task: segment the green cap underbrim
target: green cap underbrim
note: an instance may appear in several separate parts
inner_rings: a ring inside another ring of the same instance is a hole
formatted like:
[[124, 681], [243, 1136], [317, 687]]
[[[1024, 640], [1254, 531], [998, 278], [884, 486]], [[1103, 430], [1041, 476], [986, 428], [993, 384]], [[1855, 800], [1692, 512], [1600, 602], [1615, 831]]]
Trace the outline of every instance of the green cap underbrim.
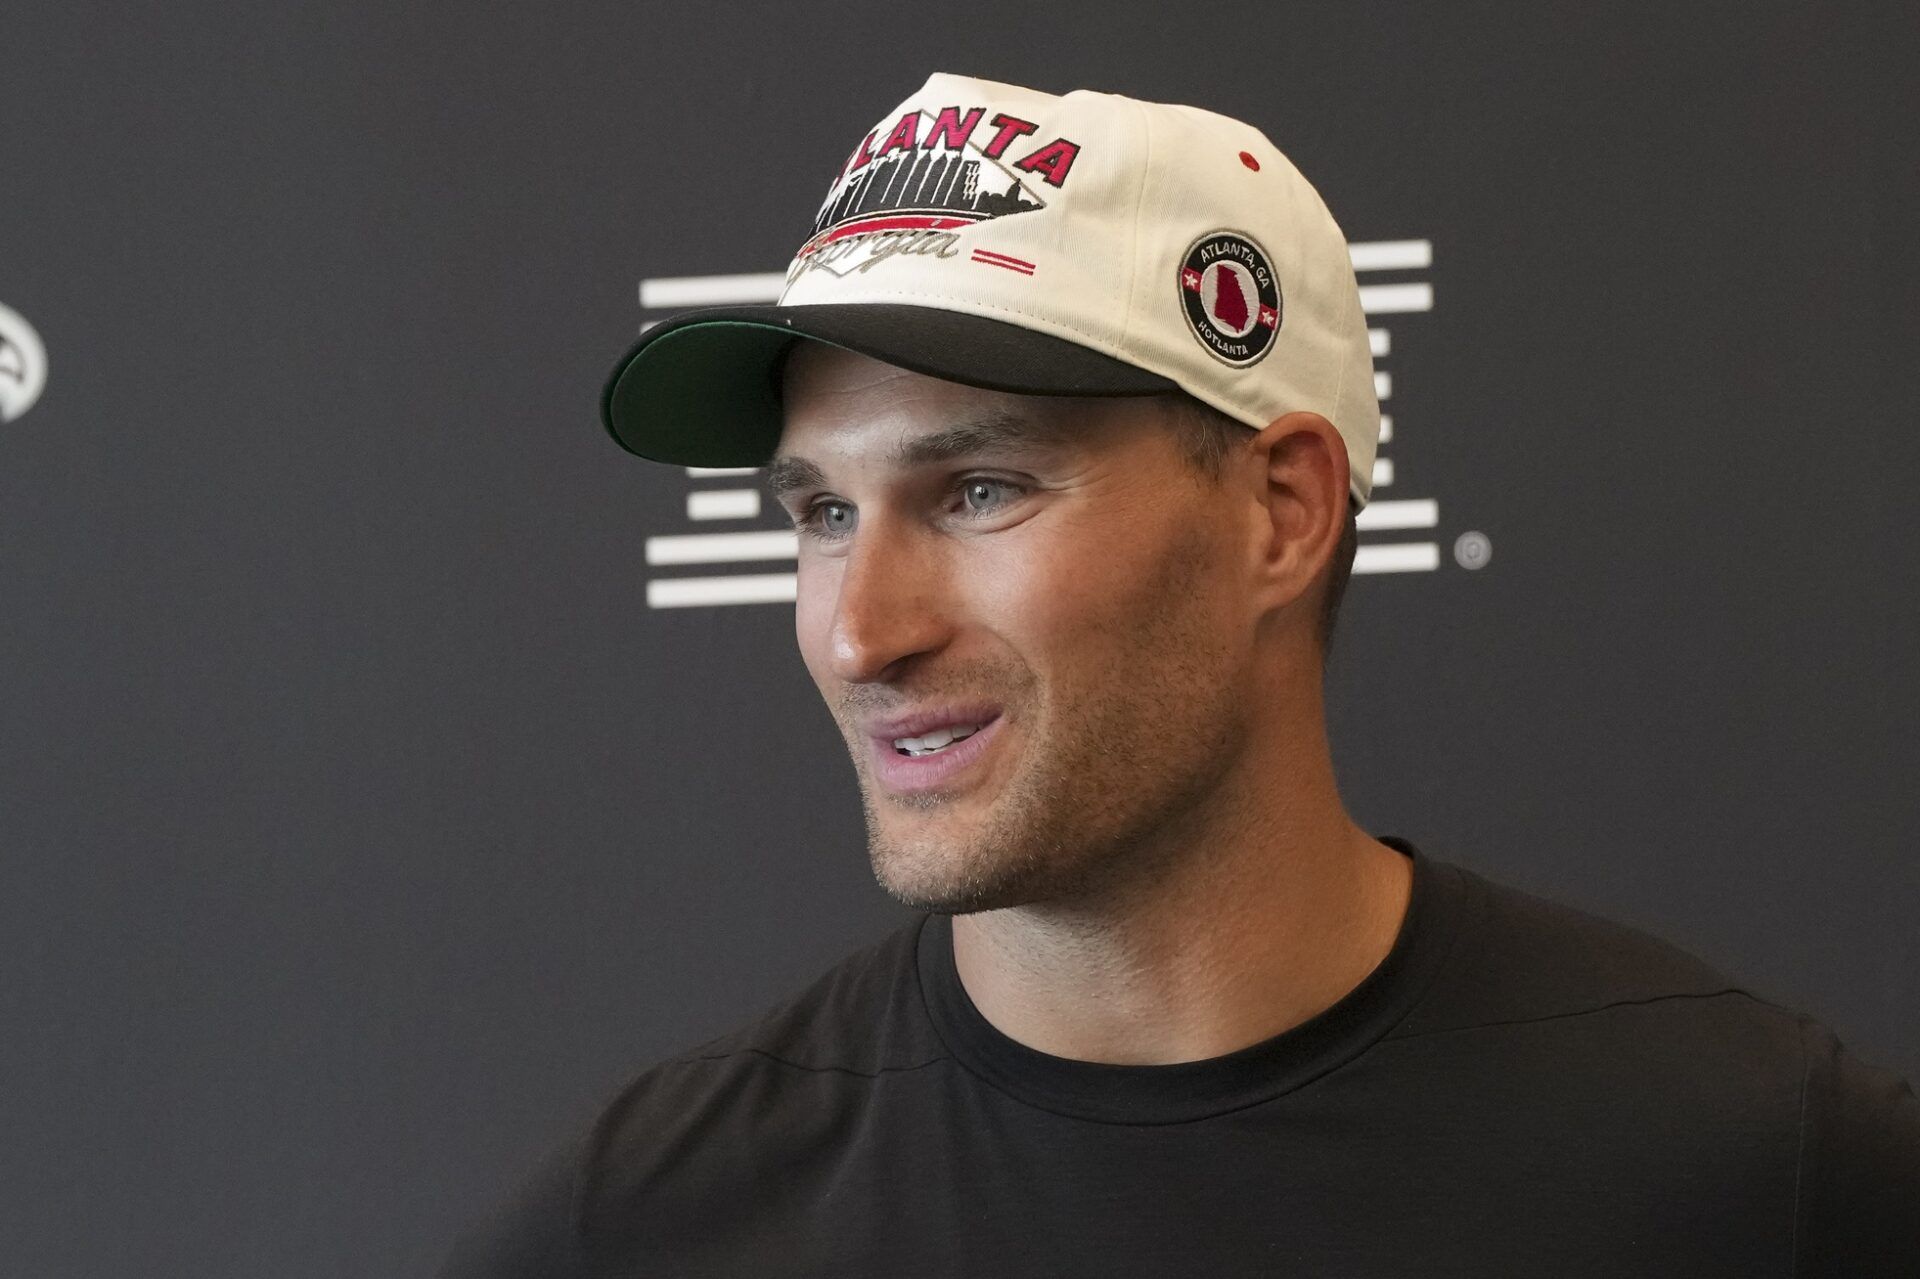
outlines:
[[643, 458], [682, 466], [757, 467], [772, 459], [783, 426], [778, 374], [786, 354], [800, 339], [816, 341], [864, 354], [910, 371], [986, 389], [1033, 395], [1118, 396], [1162, 394], [1180, 389], [1175, 382], [1074, 342], [997, 319], [912, 304], [850, 303], [791, 307], [763, 306], [712, 308], [687, 313], [650, 328], [615, 366], [601, 400], [602, 423], [622, 448]]

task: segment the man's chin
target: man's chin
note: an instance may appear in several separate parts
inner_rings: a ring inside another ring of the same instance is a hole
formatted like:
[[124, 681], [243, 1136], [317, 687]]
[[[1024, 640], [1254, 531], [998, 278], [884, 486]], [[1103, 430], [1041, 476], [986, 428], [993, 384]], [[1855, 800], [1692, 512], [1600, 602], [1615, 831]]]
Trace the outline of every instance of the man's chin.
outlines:
[[892, 899], [911, 910], [949, 916], [968, 915], [1028, 904], [1033, 900], [1030, 896], [989, 886], [973, 886], [917, 881], [905, 884], [893, 883], [882, 877], [879, 881], [882, 888]]
[[1012, 797], [999, 788], [968, 787], [957, 791], [898, 793], [876, 787], [869, 776], [861, 778], [870, 859], [877, 883], [891, 898], [912, 909], [942, 914], [967, 914], [1027, 904], [1047, 898], [1045, 841], [1034, 842], [1030, 824], [1013, 819]]
[[903, 839], [890, 838], [885, 830], [870, 835], [869, 855], [877, 883], [892, 899], [912, 909], [942, 914], [967, 914], [1028, 904], [1045, 898], [1032, 864], [1007, 856], [1008, 850], [983, 847], [977, 843], [942, 839], [922, 829]]

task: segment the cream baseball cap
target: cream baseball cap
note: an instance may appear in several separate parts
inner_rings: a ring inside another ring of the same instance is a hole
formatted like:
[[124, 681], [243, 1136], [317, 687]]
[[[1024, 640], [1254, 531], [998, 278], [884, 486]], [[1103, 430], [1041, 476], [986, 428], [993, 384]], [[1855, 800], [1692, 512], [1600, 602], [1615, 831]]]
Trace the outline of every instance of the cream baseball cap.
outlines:
[[1355, 509], [1367, 503], [1380, 426], [1367, 330], [1345, 238], [1315, 189], [1257, 128], [1211, 111], [1083, 90], [1060, 95], [938, 72], [859, 141], [835, 175], [775, 305], [706, 308], [682, 313], [649, 329], [615, 367], [602, 396], [603, 423], [623, 447], [644, 458], [688, 466], [759, 466], [771, 459], [782, 427], [778, 373], [784, 353], [801, 339], [825, 342], [945, 380], [1023, 394], [1093, 396], [1187, 393], [1257, 430], [1287, 411], [1312, 410], [1329, 419], [1347, 444]]

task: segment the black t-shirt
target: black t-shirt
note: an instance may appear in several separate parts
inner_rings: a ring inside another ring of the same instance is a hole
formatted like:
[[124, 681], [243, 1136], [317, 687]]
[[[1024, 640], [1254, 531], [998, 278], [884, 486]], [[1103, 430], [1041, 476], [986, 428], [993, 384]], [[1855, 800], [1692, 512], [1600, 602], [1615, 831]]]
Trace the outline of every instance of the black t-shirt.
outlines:
[[1000, 1034], [973, 1006], [954, 969], [950, 917], [928, 914], [855, 954], [752, 1025], [649, 1068], [453, 1254], [445, 1279], [570, 1279], [577, 1276], [1329, 1276], [1920, 1276], [1920, 1103], [1897, 1077], [1860, 1065], [1817, 1023], [1751, 996], [1694, 958], [1635, 931], [1505, 888], [1390, 839], [1415, 865], [1409, 914], [1386, 960], [1342, 1001], [1299, 1027], [1217, 1059], [1125, 1067], [1051, 1057]]

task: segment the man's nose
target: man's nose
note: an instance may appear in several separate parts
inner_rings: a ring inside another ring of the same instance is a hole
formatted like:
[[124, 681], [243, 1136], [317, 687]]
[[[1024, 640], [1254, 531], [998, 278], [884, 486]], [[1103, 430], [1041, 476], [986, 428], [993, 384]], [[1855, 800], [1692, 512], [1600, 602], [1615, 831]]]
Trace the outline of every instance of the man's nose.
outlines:
[[869, 527], [860, 530], [842, 565], [830, 640], [831, 667], [838, 678], [852, 684], [896, 678], [899, 664], [919, 654], [933, 651], [946, 642], [951, 622], [942, 597], [944, 580], [936, 552], [924, 539], [906, 532]]

